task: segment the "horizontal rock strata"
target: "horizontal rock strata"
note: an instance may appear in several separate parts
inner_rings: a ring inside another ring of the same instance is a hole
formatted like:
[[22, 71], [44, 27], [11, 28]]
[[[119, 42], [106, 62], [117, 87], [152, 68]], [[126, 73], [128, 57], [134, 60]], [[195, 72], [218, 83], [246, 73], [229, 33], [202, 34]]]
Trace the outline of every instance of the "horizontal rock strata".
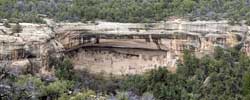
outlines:
[[[166, 66], [170, 71], [175, 71], [177, 62], [181, 60], [183, 53], [185, 49], [195, 52], [197, 56], [201, 57], [207, 54], [211, 54], [216, 46], [219, 46], [225, 48], [240, 46], [242, 51], [246, 52], [249, 56], [250, 52], [250, 48], [249, 27], [245, 25], [240, 25], [232, 26], [226, 23], [228, 21], [198, 21], [192, 22], [177, 20], [173, 21], [154, 23], [124, 23], [104, 22], [100, 21], [93, 23], [66, 23], [40, 24], [34, 24], [20, 23], [24, 30], [20, 33], [12, 33], [11, 28], [7, 28], [0, 24], [0, 60], [2, 63], [7, 62], [25, 61], [29, 60], [29, 62], [34, 63], [38, 66], [43, 67], [48, 66], [48, 59], [51, 54], [60, 55], [67, 55], [71, 58], [77, 69], [88, 69], [92, 72], [97, 73], [102, 72], [120, 75], [125, 74], [135, 74], [142, 73], [150, 69], [161, 66]], [[35, 64], [22, 64], [31, 66]]]

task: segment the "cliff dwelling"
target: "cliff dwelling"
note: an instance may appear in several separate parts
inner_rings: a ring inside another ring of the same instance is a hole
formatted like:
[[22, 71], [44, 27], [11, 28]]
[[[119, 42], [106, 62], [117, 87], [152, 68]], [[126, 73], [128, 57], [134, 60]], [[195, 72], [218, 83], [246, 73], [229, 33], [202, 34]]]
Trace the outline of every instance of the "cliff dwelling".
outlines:
[[72, 61], [76, 70], [86, 69], [94, 73], [101, 73], [121, 75], [132, 74], [138, 74], [157, 67], [167, 67], [171, 72], [175, 72], [177, 63], [181, 60], [184, 50], [188, 50], [193, 52], [200, 57], [212, 53], [214, 48], [218, 46], [225, 48], [237, 46], [243, 44], [242, 51], [249, 53], [249, 40], [247, 35], [245, 34], [249, 32], [249, 27], [245, 26], [234, 26], [228, 25], [226, 21], [197, 21], [193, 22], [181, 21], [170, 21], [155, 23], [126, 23], [104, 22], [100, 21], [95, 23], [56, 23], [52, 26], [45, 24], [30, 24], [22, 23], [23, 28], [23, 32], [10, 35], [9, 29], [4, 27], [0, 27], [6, 33], [1, 33], [1, 45], [0, 60], [3, 62], [7, 61], [10, 62], [20, 61], [28, 59], [33, 64], [41, 67], [48, 66], [49, 56], [68, 56]]
[[175, 72], [176, 70], [176, 64], [181, 60], [184, 50], [194, 51], [196, 55], [201, 57], [207, 54], [211, 54], [216, 46], [219, 46], [224, 48], [233, 47], [243, 43], [244, 34], [249, 31], [247, 27], [234, 28], [240, 26], [232, 26], [228, 25], [224, 22], [171, 22], [146, 24], [127, 24], [103, 22], [99, 22], [98, 24], [86, 25], [75, 25], [75, 28], [78, 28], [82, 30], [72, 30], [70, 27], [67, 33], [60, 34], [59, 40], [65, 48], [65, 54], [71, 58], [75, 65], [77, 69], [87, 69], [95, 73], [106, 73], [120, 75], [131, 74], [135, 74], [142, 73], [154, 68], [159, 67], [167, 67], [170, 71]]

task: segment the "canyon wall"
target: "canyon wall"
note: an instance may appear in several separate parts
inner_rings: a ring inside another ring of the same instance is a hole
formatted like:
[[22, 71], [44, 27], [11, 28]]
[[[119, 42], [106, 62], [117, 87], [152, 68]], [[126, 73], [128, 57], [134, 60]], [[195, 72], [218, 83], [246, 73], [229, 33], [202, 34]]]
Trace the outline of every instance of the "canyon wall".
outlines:
[[[7, 28], [0, 24], [0, 39], [1, 43], [0, 47], [0, 56], [1, 64], [6, 64], [6, 62], [13, 66], [27, 65], [32, 66], [36, 65], [42, 68], [48, 66], [48, 62], [49, 56], [53, 55], [60, 56], [64, 55], [69, 56], [75, 66], [75, 69], [86, 69], [94, 73], [103, 73], [120, 75], [129, 74], [139, 74], [156, 67], [163, 66], [167, 67], [170, 71], [174, 72], [176, 68], [176, 63], [181, 60], [183, 53], [185, 49], [192, 51], [199, 57], [213, 53], [214, 47], [219, 46], [225, 48], [241, 46], [241, 50], [245, 52], [249, 55], [250, 54], [249, 27], [245, 25], [238, 25], [232, 26], [227, 24], [227, 21], [199, 21], [191, 22], [179, 20], [172, 21], [155, 23], [119, 23], [98, 21], [93, 23], [63, 23], [33, 24], [22, 23], [23, 31], [20, 33], [12, 33], [10, 28]], [[47, 73], [42, 70], [39, 71], [42, 73]]]
[[[53, 52], [55, 54], [60, 54], [60, 50], [63, 50], [63, 46], [60, 47], [60, 43], [53, 38], [55, 38], [55, 34], [54, 33], [48, 25], [44, 24], [39, 24], [21, 23], [22, 31], [18, 33], [13, 33], [12, 28], [10, 28], [5, 27], [1, 22], [0, 25], [0, 61], [1, 67], [8, 67], [7, 69], [12, 73], [13, 70], [13, 74], [19, 74], [26, 73], [27, 70], [36, 72], [37, 73], [43, 73], [41, 69], [41, 68], [45, 68], [48, 64], [48, 58], [49, 52]], [[13, 28], [16, 24], [11, 24]]]
[[65, 53], [70, 55], [74, 63], [79, 69], [86, 68], [94, 72], [100, 72], [116, 74], [132, 74], [141, 73], [153, 68], [161, 66], [166, 66], [170, 71], [174, 72], [176, 68], [176, 63], [182, 59], [183, 51], [186, 49], [192, 51], [199, 57], [213, 53], [214, 48], [218, 46], [225, 48], [240, 46], [242, 47], [241, 49], [249, 55], [249, 38], [248, 40], [249, 27], [244, 25], [238, 25], [232, 26], [227, 24], [227, 21], [200, 21], [190, 22], [177, 20], [173, 21], [154, 23], [122, 23], [100, 22], [85, 24], [79, 23], [71, 24], [73, 23], [68, 24], [64, 23], [60, 25], [62, 30], [67, 32], [60, 32], [59, 39], [66, 49]]

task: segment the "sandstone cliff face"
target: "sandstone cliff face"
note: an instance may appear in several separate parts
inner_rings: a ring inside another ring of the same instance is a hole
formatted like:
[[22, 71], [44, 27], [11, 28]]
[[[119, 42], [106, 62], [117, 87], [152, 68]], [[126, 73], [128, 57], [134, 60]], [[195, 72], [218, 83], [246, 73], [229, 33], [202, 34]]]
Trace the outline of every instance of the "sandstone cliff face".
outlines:
[[176, 66], [176, 62], [182, 58], [183, 50], [186, 49], [192, 50], [199, 57], [212, 53], [215, 47], [218, 46], [225, 48], [237, 46], [244, 43], [242, 50], [249, 53], [249, 38], [248, 40], [249, 27], [244, 25], [240, 26], [234, 26], [228, 25], [226, 21], [221, 21], [217, 22], [213, 21], [198, 21], [194, 22], [178, 21], [168, 21], [170, 22], [165, 22], [145, 24], [119, 23], [103, 22], [99, 22], [87, 24], [78, 23], [70, 24], [63, 23], [59, 29], [63, 34], [59, 34], [59, 40], [64, 46], [67, 52], [71, 55], [74, 62], [77, 67], [75, 68], [85, 68], [89, 69], [93, 72], [103, 72], [115, 74], [132, 74], [141, 73], [153, 68], [161, 66], [167, 66], [171, 71], [175, 71]]
[[[44, 24], [39, 25], [39, 24], [20, 23], [21, 27], [22, 26], [23, 31], [19, 33], [13, 33], [11, 29], [12, 28], [7, 28], [2, 25], [4, 24], [0, 24], [0, 53], [0, 63], [2, 64], [2, 68], [4, 66], [10, 67], [8, 69], [13, 70], [17, 69], [19, 66], [19, 68], [23, 68], [27, 70], [29, 66], [30, 67], [35, 68], [37, 67], [38, 72], [40, 67], [45, 67], [46, 65], [48, 52], [51, 51], [55, 53], [60, 49], [57, 45], [54, 45], [58, 42], [54, 39], [55, 36], [51, 29]], [[16, 24], [11, 24], [12, 27]]]
[[[190, 22], [177, 20], [173, 21], [154, 23], [118, 23], [106, 22], [84, 23], [55, 23], [46, 25], [30, 24], [21, 23], [24, 32], [12, 34], [10, 29], [5, 27], [0, 23], [0, 42], [1, 40], [0, 49], [0, 59], [2, 63], [21, 61], [28, 63], [36, 63], [36, 66], [47, 67], [48, 57], [51, 53], [60, 55], [63, 54], [70, 56], [76, 67], [76, 69], [81, 69], [86, 68], [92, 72], [96, 73], [101, 72], [110, 73], [118, 75], [125, 74], [135, 74], [142, 73], [150, 69], [161, 66], [166, 66], [170, 71], [175, 71], [177, 61], [182, 58], [183, 50], [187, 49], [191, 50], [197, 54], [197, 56], [204, 56], [205, 54], [209, 54], [213, 52], [214, 47], [219, 46], [227, 48], [237, 46], [241, 44], [243, 45], [242, 50], [250, 54], [249, 27], [244, 25], [240, 26], [229, 26], [226, 21], [221, 21], [217, 22], [213, 21], [200, 21]], [[29, 65], [30, 66], [35, 64], [23, 64], [23, 66]]]

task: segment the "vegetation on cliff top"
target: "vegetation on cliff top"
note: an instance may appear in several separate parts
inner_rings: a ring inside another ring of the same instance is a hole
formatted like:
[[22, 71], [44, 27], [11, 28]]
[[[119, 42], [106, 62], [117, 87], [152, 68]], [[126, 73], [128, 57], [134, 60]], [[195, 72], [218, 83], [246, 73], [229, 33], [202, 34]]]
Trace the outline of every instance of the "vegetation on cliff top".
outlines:
[[0, 19], [4, 18], [12, 20], [19, 20], [23, 22], [34, 22], [38, 23], [43, 21], [36, 15], [43, 14], [58, 21], [78, 21], [95, 20], [99, 19], [108, 21], [125, 22], [153, 22], [163, 20], [167, 18], [172, 16], [183, 17], [193, 20], [199, 19], [202, 20], [216, 20], [227, 19], [235, 23], [241, 20], [247, 20], [248, 24], [250, 20], [250, 0], [0, 0]]

